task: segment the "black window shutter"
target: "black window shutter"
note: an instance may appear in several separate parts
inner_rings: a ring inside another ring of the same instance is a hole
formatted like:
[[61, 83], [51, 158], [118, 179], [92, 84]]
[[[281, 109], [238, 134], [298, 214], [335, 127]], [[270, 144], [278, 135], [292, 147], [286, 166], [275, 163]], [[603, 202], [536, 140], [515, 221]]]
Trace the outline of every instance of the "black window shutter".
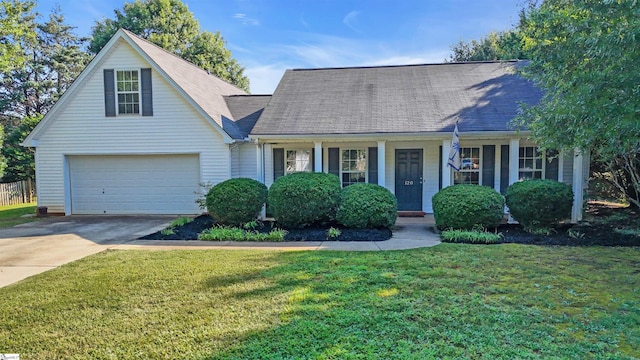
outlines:
[[142, 68], [141, 71], [141, 85], [142, 105], [142, 116], [153, 116], [152, 86], [151, 72], [151, 68]]
[[551, 161], [546, 161], [545, 175], [545, 179], [555, 180], [558, 181], [559, 163], [558, 152], [550, 150], [546, 153], [547, 159], [551, 159]]
[[482, 173], [482, 185], [494, 188], [495, 170], [495, 145], [483, 145]]
[[367, 182], [374, 184], [378, 184], [378, 147], [368, 147], [368, 177], [369, 181]]
[[114, 74], [114, 69], [103, 69], [104, 85], [105, 111], [105, 117], [116, 117], [115, 93]]
[[339, 148], [328, 148], [328, 170], [330, 174], [333, 174], [337, 176], [340, 176], [340, 153]]
[[315, 148], [312, 148], [311, 151], [310, 160], [311, 168], [311, 172], [315, 172]]
[[439, 189], [442, 189], [443, 185], [442, 177], [443, 173], [443, 160], [442, 162], [443, 154], [443, 147], [441, 146], [439, 146], [439, 162], [438, 160], [439, 168], [439, 178], [438, 176], [439, 182]]
[[284, 149], [282, 148], [274, 148], [273, 151], [273, 157], [274, 177], [274, 181], [278, 178], [284, 175]]
[[509, 185], [509, 157], [510, 145], [501, 145], [501, 152], [500, 175], [500, 192], [504, 195]]

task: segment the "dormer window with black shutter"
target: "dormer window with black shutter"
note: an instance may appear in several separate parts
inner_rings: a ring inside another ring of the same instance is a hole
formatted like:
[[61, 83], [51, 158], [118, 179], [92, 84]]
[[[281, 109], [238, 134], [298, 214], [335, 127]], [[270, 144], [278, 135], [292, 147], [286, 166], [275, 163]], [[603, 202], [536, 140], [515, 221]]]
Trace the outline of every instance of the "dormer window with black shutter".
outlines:
[[105, 116], [110, 117], [125, 115], [134, 115], [153, 116], [152, 94], [151, 69], [132, 69], [124, 70], [104, 69], [104, 76], [105, 112]]

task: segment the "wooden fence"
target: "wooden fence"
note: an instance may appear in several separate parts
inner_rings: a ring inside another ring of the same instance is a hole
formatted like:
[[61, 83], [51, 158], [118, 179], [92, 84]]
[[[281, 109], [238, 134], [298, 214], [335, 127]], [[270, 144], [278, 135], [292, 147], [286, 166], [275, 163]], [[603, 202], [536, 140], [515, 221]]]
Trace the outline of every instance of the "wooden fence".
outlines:
[[18, 204], [29, 203], [35, 201], [35, 190], [30, 179], [11, 183], [0, 183], [0, 206], [14, 205]]

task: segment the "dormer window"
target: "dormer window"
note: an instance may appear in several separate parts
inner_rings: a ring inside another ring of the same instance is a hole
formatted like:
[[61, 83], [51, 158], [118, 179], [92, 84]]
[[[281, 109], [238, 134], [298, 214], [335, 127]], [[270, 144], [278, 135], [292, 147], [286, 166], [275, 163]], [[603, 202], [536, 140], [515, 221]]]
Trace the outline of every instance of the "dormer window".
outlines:
[[140, 114], [140, 82], [138, 70], [127, 70], [123, 71], [116, 71], [116, 82], [117, 98], [118, 114]]

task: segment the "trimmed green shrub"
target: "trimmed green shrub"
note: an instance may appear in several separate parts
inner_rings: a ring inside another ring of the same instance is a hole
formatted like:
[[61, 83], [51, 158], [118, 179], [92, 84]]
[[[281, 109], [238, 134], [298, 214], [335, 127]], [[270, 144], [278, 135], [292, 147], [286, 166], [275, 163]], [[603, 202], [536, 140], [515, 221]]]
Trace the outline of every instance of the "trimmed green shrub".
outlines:
[[512, 217], [516, 220], [528, 231], [540, 229], [547, 229], [552, 227], [562, 220], [570, 218], [573, 201], [573, 191], [569, 185], [556, 181], [544, 179], [535, 179], [533, 180], [527, 180], [515, 183], [509, 186], [505, 196], [507, 206]]
[[341, 185], [339, 178], [333, 174], [300, 172], [278, 178], [269, 189], [268, 196], [269, 206], [277, 222], [286, 228], [302, 228], [314, 225], [322, 225], [335, 221], [336, 212], [340, 201]]
[[504, 215], [504, 198], [492, 188], [478, 185], [461, 184], [447, 187], [441, 190], [433, 196], [432, 201], [433, 208], [436, 224], [439, 229], [463, 229], [470, 230], [478, 227], [489, 228], [493, 228], [499, 225]]
[[344, 226], [352, 228], [391, 228], [395, 223], [397, 216], [397, 200], [394, 194], [384, 187], [374, 184], [361, 183], [348, 186], [342, 190], [340, 203], [337, 214], [337, 221]]
[[484, 231], [472, 230], [443, 230], [440, 235], [442, 242], [455, 243], [484, 244], [491, 244], [500, 243], [503, 237], [502, 234], [493, 233]]
[[227, 225], [240, 225], [255, 220], [258, 216], [267, 198], [268, 189], [265, 185], [255, 180], [247, 178], [233, 178], [220, 183], [212, 187], [207, 194], [205, 200], [207, 210], [216, 222]]

